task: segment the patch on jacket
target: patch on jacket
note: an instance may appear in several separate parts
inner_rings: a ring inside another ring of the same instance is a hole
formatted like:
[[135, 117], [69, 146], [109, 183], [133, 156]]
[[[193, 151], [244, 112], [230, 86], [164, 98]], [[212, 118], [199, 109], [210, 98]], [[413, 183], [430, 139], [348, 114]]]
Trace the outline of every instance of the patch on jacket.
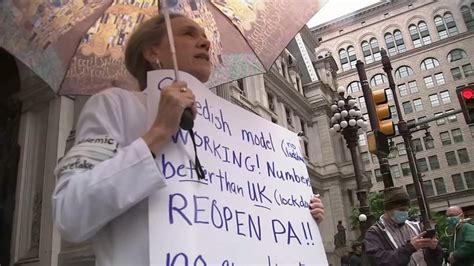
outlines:
[[114, 157], [118, 150], [119, 144], [112, 138], [108, 136], [96, 136], [82, 139], [78, 141], [76, 145], [72, 147], [68, 153], [62, 158], [60, 160], [54, 171], [55, 176], [59, 178], [65, 173], [73, 171], [84, 171], [89, 170], [101, 162]]

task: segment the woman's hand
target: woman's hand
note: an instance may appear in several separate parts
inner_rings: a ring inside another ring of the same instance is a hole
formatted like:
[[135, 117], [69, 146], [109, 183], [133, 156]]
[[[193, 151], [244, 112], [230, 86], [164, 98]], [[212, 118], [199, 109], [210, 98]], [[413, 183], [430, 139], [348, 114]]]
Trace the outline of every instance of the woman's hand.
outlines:
[[312, 216], [318, 224], [323, 220], [324, 216], [324, 206], [320, 198], [319, 194], [315, 195], [311, 198], [309, 206], [310, 212]]
[[193, 115], [193, 119], [196, 116], [195, 97], [191, 90], [187, 89], [187, 84], [180, 81], [175, 83], [162, 89], [158, 109], [158, 114], [151, 128], [143, 137], [143, 138], [153, 153], [158, 153], [165, 144], [170, 141], [172, 135], [177, 132], [183, 112], [186, 108], [191, 108]]

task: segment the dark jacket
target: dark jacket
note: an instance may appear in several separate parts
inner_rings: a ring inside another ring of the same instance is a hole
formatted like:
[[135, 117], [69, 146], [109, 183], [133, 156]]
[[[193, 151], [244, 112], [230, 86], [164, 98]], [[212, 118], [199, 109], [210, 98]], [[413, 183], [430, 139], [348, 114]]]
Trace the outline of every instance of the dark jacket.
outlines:
[[450, 252], [453, 252], [453, 256], [455, 260], [452, 266], [470, 266], [474, 265], [474, 225], [467, 223], [462, 223], [456, 230], [456, 232], [450, 240]]
[[[370, 263], [371, 265], [390, 266], [404, 266], [409, 265], [412, 254], [417, 251], [409, 242], [404, 245], [396, 248], [390, 240], [386, 232], [384, 232], [385, 227], [379, 220], [366, 231], [364, 242], [366, 252], [369, 257]], [[423, 251], [425, 260], [428, 266], [435, 266], [442, 265], [443, 259], [443, 253], [441, 247], [439, 246], [435, 249], [426, 249]]]

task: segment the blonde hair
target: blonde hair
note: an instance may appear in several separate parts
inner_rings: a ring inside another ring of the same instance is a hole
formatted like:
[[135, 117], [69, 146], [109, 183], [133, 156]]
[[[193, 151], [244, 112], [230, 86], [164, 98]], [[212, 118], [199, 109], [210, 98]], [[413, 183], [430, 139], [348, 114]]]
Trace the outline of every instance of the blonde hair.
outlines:
[[[141, 90], [146, 89], [147, 72], [154, 69], [148, 60], [144, 56], [145, 50], [151, 48], [152, 46], [159, 45], [163, 37], [166, 33], [165, 20], [163, 15], [155, 15], [138, 26], [130, 37], [127, 43], [124, 56], [125, 66], [130, 73], [137, 79]], [[171, 13], [170, 16], [171, 19], [178, 17], [185, 17], [184, 15], [177, 13]]]

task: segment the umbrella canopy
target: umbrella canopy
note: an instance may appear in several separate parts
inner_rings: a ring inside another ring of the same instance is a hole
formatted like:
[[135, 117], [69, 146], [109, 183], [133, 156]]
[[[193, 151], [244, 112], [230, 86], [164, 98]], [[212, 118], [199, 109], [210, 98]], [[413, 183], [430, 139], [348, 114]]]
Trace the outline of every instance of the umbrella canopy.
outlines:
[[[124, 47], [128, 38], [138, 24], [158, 12], [158, 0], [32, 0], [26, 1], [0, 0], [0, 45], [27, 65], [55, 90], [61, 94], [92, 94], [110, 86], [116, 82], [130, 82], [132, 79], [124, 67], [123, 60]], [[211, 43], [211, 60], [213, 67], [213, 73], [207, 85], [211, 87], [252, 75], [264, 73], [269, 69], [277, 57], [296, 34], [327, 0], [300, 0], [296, 1], [280, 0], [179, 0], [172, 10], [183, 14], [193, 19], [203, 27]]]

